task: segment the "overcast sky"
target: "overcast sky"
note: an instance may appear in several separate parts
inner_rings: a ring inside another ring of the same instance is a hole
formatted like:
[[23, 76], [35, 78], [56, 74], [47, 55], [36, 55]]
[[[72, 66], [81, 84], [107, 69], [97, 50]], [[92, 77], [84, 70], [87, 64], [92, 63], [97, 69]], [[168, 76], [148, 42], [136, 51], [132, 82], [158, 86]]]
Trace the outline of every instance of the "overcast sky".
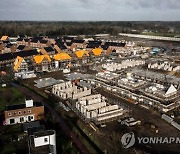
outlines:
[[61, 21], [80, 20], [91, 21], [89, 20], [97, 21], [101, 20], [115, 21], [113, 20], [120, 21], [126, 21], [131, 20], [135, 21], [144, 20], [153, 20], [158, 21], [156, 20], [180, 21], [180, 0], [0, 0], [0, 20], [56, 20]]

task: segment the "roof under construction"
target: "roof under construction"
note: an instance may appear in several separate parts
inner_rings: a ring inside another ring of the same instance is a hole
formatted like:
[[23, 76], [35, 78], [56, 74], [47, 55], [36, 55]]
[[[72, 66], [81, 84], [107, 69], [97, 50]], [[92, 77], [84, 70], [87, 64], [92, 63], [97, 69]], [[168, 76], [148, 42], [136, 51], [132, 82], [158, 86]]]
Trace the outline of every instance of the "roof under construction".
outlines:
[[1, 41], [6, 41], [8, 38], [8, 36], [2, 36], [1, 39]]
[[49, 56], [50, 55], [36, 55], [38, 56], [34, 56], [34, 59], [37, 64], [39, 64], [43, 62], [43, 60], [48, 60], [46, 61], [51, 62], [51, 60]]
[[85, 54], [85, 56], [89, 56], [89, 55], [88, 51], [82, 50], [78, 50], [80, 51], [76, 51], [75, 53], [78, 58], [82, 58]]
[[103, 50], [100, 48], [96, 48], [92, 50], [93, 54], [96, 56], [102, 55], [101, 54]]
[[18, 56], [17, 57], [14, 63], [14, 69], [16, 72], [24, 59], [22, 57]]
[[54, 59], [58, 61], [61, 60], [70, 60], [72, 58], [69, 56], [70, 55], [64, 52], [54, 55]]

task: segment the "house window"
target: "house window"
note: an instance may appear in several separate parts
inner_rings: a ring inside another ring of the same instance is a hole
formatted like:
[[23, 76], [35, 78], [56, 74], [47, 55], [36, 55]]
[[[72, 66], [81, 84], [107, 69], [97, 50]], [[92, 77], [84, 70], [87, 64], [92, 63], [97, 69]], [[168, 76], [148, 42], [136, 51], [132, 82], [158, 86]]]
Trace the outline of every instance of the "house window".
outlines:
[[31, 110], [28, 110], [28, 113], [31, 113]]
[[18, 114], [21, 115], [22, 113], [23, 112], [19, 111]]
[[31, 121], [31, 116], [28, 116], [28, 121]]
[[16, 112], [14, 112], [14, 115], [16, 115]]
[[11, 116], [11, 113], [8, 113], [8, 116]]
[[20, 117], [20, 122], [24, 122], [24, 117]]
[[15, 120], [14, 119], [10, 119], [10, 124], [14, 124], [15, 122]]
[[32, 116], [30, 116], [31, 121], [35, 120], [34, 119], [34, 117]]
[[44, 138], [44, 141], [45, 143], [48, 142], [48, 138]]
[[25, 114], [26, 114], [26, 111], [22, 112]]

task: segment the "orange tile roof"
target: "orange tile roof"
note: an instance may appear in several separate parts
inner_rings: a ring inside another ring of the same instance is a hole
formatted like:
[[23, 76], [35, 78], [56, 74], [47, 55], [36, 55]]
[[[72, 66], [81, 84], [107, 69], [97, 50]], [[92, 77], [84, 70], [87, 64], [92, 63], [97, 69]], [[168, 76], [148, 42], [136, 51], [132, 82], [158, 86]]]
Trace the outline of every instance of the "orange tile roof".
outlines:
[[68, 60], [72, 58], [69, 56], [69, 54], [63, 52], [55, 55], [54, 54], [54, 59], [59, 61], [60, 60]]
[[1, 39], [1, 41], [3, 41], [7, 40], [8, 36], [2, 36]]
[[103, 50], [100, 48], [96, 48], [92, 50], [94, 55], [97, 56], [99, 56], [102, 52]]
[[16, 72], [24, 59], [22, 57], [18, 56], [17, 57], [14, 63], [14, 69]]
[[49, 56], [50, 55], [36, 55], [38, 56], [34, 56], [34, 59], [37, 64], [43, 63], [41, 62], [45, 59], [49, 62], [51, 62], [51, 60]]
[[78, 58], [82, 58], [84, 55], [89, 56], [89, 55], [88, 51], [80, 50], [78, 51], [75, 52], [75, 53]]

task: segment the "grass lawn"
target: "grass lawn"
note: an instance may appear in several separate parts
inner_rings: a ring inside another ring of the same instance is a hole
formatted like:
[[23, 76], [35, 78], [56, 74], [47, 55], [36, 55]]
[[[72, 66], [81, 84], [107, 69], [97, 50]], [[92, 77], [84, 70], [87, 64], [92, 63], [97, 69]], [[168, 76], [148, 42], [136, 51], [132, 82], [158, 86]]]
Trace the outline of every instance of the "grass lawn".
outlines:
[[17, 104], [24, 103], [25, 97], [22, 93], [15, 88], [13, 87], [6, 87], [4, 88], [0, 88], [0, 111], [1, 111], [5, 110], [5, 106], [8, 105]]

